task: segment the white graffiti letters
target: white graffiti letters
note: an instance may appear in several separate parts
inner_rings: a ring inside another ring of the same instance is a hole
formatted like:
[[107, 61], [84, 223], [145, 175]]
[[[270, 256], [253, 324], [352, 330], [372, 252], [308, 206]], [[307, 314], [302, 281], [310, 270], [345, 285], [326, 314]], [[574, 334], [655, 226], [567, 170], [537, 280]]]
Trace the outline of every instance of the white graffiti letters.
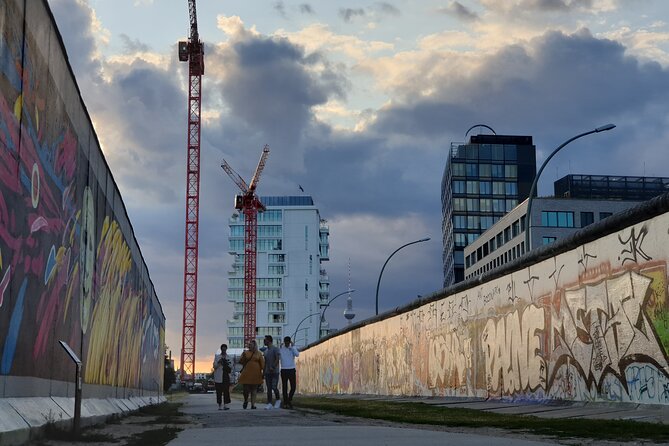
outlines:
[[545, 386], [546, 369], [544, 360], [540, 354], [541, 340], [540, 336], [544, 327], [544, 310], [534, 305], [530, 305], [524, 309], [522, 317], [518, 310], [498, 320], [488, 319], [482, 335], [482, 342], [486, 364], [486, 379], [490, 391], [495, 392], [499, 390], [500, 376], [504, 392], [509, 394], [528, 389], [536, 389], [541, 386]]

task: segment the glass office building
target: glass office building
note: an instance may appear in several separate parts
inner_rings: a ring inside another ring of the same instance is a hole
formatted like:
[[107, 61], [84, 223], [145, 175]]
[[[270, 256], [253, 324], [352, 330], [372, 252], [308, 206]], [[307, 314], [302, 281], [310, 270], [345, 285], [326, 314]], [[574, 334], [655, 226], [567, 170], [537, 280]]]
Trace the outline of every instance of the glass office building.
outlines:
[[442, 180], [442, 216], [443, 260], [444, 287], [464, 280], [464, 247], [471, 243], [520, 202], [527, 198], [536, 172], [536, 149], [530, 136], [498, 135], [472, 135], [468, 143], [452, 143], [449, 155]]

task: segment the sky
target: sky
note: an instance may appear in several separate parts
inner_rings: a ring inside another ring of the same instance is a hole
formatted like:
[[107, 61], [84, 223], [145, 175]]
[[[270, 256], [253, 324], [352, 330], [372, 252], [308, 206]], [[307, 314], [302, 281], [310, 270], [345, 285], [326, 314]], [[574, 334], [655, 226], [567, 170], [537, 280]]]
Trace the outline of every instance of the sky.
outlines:
[[[539, 165], [556, 146], [578, 134], [612, 122], [616, 129], [577, 140], [550, 161], [539, 183], [539, 195], [551, 195], [553, 181], [567, 174], [596, 174], [666, 176], [669, 130], [669, 5], [665, 0], [535, 0], [253, 1], [200, 0], [197, 4], [199, 34], [205, 45], [205, 73], [203, 80], [199, 273], [197, 307], [196, 371], [209, 371], [214, 350], [225, 340], [225, 321], [233, 316], [225, 294], [232, 257], [227, 254], [228, 222], [237, 188], [219, 166], [224, 158], [244, 179], [251, 176], [265, 143], [272, 148], [258, 191], [259, 195], [299, 195], [300, 184], [330, 225], [330, 261], [325, 263], [333, 296], [352, 286], [355, 322], [374, 315], [376, 283], [383, 263], [399, 245], [428, 236], [431, 241], [410, 246], [392, 258], [385, 270], [379, 293], [379, 311], [387, 311], [442, 288], [440, 183], [451, 142], [464, 142], [466, 131], [475, 124], [487, 124], [499, 134], [533, 135]], [[182, 330], [188, 65], [178, 62], [176, 44], [187, 37], [189, 25], [187, 0], [48, 0], [60, 29], [70, 61], [108, 163], [118, 185], [166, 318], [166, 342], [178, 366]], [[327, 311], [331, 327], [344, 327], [345, 298], [340, 298]]]

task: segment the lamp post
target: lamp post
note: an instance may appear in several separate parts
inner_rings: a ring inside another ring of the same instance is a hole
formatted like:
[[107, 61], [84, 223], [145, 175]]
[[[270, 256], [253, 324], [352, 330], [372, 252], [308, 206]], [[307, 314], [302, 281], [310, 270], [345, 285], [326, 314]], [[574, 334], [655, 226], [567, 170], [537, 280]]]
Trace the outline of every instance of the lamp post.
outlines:
[[530, 190], [527, 206], [526, 218], [525, 241], [525, 253], [531, 251], [530, 240], [531, 242], [530, 232], [532, 219], [531, 218], [531, 211], [533, 199], [536, 191], [538, 180], [545, 167], [555, 154], [568, 144], [579, 138], [592, 134], [610, 130], [616, 127], [614, 124], [608, 124], [577, 135], [564, 142], [555, 149], [546, 159], [541, 166], [535, 177]]
[[376, 292], [376, 315], [378, 315], [378, 299], [379, 287], [382, 275], [386, 266], [388, 262], [393, 256], [395, 254], [403, 248], [413, 244], [429, 241], [431, 239], [428, 237], [422, 239], [410, 242], [403, 245], [398, 248], [388, 257], [383, 266], [379, 275], [377, 283]]
[[[321, 314], [320, 312], [316, 312], [308, 315], [299, 322], [297, 326], [293, 335], [293, 338], [294, 340], [300, 327], [302, 323], [312, 316]], [[307, 335], [307, 339], [308, 341], [308, 337]]]
[[348, 290], [338, 294], [328, 301], [326, 305], [324, 305], [324, 306], [319, 323], [319, 339], [321, 336], [321, 331], [322, 323], [324, 320], [324, 316], [325, 312], [330, 305], [339, 297], [343, 295], [348, 294], [355, 292], [354, 288], [353, 290]]

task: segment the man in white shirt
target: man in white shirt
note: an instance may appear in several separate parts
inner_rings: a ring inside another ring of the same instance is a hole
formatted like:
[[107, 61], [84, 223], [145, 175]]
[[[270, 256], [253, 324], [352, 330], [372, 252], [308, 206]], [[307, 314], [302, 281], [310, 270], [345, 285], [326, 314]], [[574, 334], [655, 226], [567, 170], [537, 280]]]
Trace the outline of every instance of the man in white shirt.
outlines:
[[[288, 409], [292, 409], [292, 399], [296, 389], [296, 371], [295, 358], [299, 356], [299, 352], [297, 348], [293, 346], [290, 336], [286, 336], [283, 343], [280, 348], [281, 376], [282, 386], [283, 402], [281, 407]], [[291, 388], [288, 394], [288, 382], [290, 382]]]

